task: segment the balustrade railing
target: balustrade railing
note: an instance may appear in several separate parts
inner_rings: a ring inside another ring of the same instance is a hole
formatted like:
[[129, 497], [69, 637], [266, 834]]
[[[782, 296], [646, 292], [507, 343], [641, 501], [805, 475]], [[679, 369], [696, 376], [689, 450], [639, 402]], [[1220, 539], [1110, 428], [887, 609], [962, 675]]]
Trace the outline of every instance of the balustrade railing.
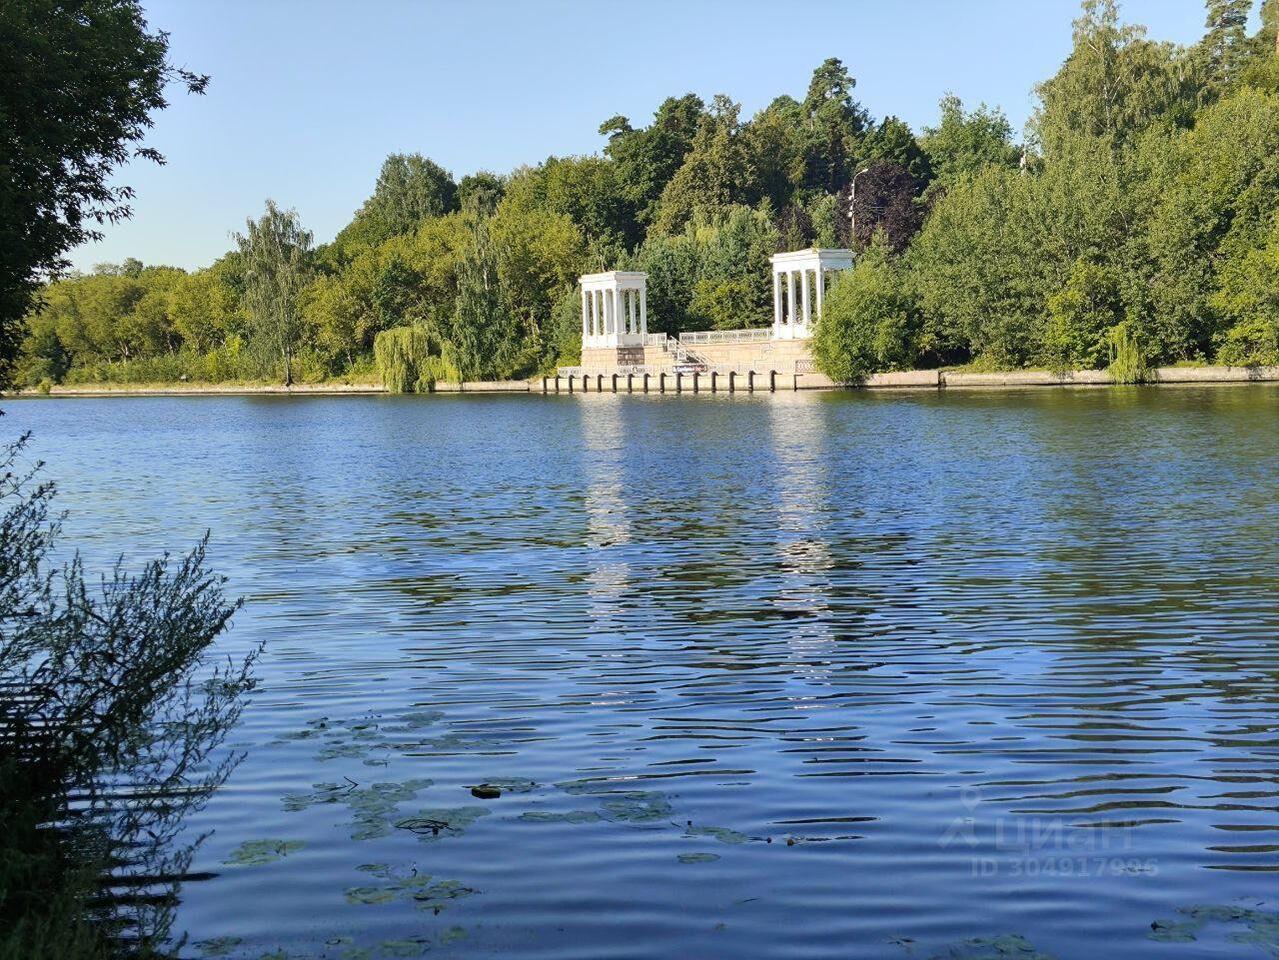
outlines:
[[693, 344], [709, 344], [755, 342], [771, 340], [774, 332], [771, 327], [767, 328], [732, 330], [720, 330], [685, 332], [679, 334], [680, 343]]

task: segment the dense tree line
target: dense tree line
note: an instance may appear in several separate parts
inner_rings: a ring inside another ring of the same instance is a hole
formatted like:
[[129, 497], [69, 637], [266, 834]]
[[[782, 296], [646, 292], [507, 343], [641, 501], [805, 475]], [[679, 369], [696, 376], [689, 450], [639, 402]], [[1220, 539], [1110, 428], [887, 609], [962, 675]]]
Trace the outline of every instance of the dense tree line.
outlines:
[[607, 142], [600, 156], [556, 157], [502, 176], [482, 171], [459, 179], [419, 154], [388, 156], [369, 199], [331, 243], [315, 247], [295, 214], [270, 204], [223, 259], [195, 273], [131, 262], [51, 283], [29, 321], [21, 372], [24, 381], [303, 378], [373, 374], [375, 352], [399, 365], [392, 379], [411, 388], [442, 375], [476, 379], [522, 375], [576, 359], [580, 349], [577, 275], [615, 267], [647, 270], [652, 331], [763, 326], [771, 316], [768, 255], [809, 245], [855, 247], [860, 265], [841, 281], [816, 345], [820, 364], [844, 380], [889, 367], [939, 365], [1105, 367], [1122, 348], [1129, 363], [1221, 360], [1251, 364], [1276, 358], [1279, 163], [1279, 0], [1263, 0], [1260, 32], [1248, 35], [1249, 0], [1208, 0], [1207, 34], [1190, 48], [1149, 40], [1142, 28], [1121, 23], [1113, 0], [1085, 0], [1067, 62], [1037, 89], [1039, 105], [1020, 144], [1002, 111], [943, 97], [938, 122], [916, 133], [894, 116], [875, 120], [854, 97], [855, 80], [837, 58], [817, 67], [802, 100], [783, 94], [748, 120], [727, 96], [669, 98], [644, 127], [618, 115], [600, 125]]
[[820, 365], [842, 381], [891, 368], [971, 363], [996, 368], [1040, 366], [1058, 370], [1109, 367], [1116, 380], [1138, 380], [1151, 364], [1214, 361], [1236, 364], [1279, 363], [1279, 1], [1264, 0], [1259, 32], [1247, 35], [1250, 0], [1207, 0], [1207, 33], [1190, 48], [1152, 41], [1141, 28], [1121, 23], [1113, 0], [1087, 0], [1074, 27], [1074, 49], [1055, 76], [1041, 84], [1020, 165], [1002, 147], [1008, 134], [986, 123], [977, 144], [962, 145], [982, 124], [945, 134], [960, 157], [925, 191], [927, 214], [918, 233], [905, 246], [881, 232], [833, 297], [814, 346]]

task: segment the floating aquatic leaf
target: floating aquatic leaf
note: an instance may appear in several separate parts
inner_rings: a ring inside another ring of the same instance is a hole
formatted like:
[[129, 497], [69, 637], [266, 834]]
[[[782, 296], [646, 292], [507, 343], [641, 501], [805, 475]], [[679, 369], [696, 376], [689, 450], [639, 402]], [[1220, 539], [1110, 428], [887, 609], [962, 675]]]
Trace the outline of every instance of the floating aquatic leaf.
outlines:
[[1163, 942], [1191, 942], [1196, 940], [1196, 933], [1202, 928], [1202, 923], [1193, 920], [1173, 921], [1157, 920], [1151, 924], [1151, 931], [1148, 935], [1150, 939]]
[[1055, 960], [1051, 955], [1037, 950], [1031, 943], [1021, 936], [1012, 933], [1000, 936], [987, 938], [975, 938], [951, 947], [946, 953], [935, 960]]
[[273, 839], [245, 841], [232, 851], [229, 857], [223, 861], [226, 865], [247, 866], [260, 866], [278, 861], [306, 846], [304, 841], [289, 841]]
[[491, 813], [489, 807], [469, 806], [468, 807], [423, 809], [417, 816], [399, 821], [395, 825], [400, 828], [412, 831], [422, 840], [429, 841], [446, 836], [457, 836], [478, 819]]
[[457, 926], [453, 926], [444, 931], [439, 935], [438, 940], [441, 945], [445, 945], [467, 937], [467, 932], [464, 927]]
[[1232, 942], [1252, 944], [1279, 958], [1279, 913], [1236, 905], [1195, 905], [1177, 908], [1186, 920], [1157, 920], [1151, 924], [1149, 938], [1163, 942], [1192, 942], [1208, 924], [1243, 925], [1248, 929], [1231, 933], [1229, 938]]
[[378, 951], [380, 956], [391, 957], [412, 957], [421, 955], [429, 949], [429, 942], [418, 940], [385, 940], [378, 944]]
[[435, 723], [445, 716], [441, 711], [411, 711], [399, 715], [391, 722], [395, 725], [384, 726], [384, 730], [388, 732], [405, 732], [418, 730]]
[[207, 957], [221, 957], [228, 956], [232, 950], [243, 942], [242, 937], [224, 936], [197, 941], [194, 945], [201, 955]]
[[385, 881], [381, 884], [349, 888], [346, 892], [348, 902], [366, 905], [378, 905], [400, 900], [411, 900], [421, 909], [431, 909], [437, 912], [448, 902], [478, 892], [454, 880], [435, 881], [430, 875], [411, 873], [400, 877], [389, 867], [383, 864], [367, 864], [359, 868]]
[[528, 811], [521, 814], [518, 819], [529, 822], [558, 823], [580, 823], [595, 822], [602, 819], [599, 814], [593, 811], [581, 810], [576, 810], [563, 813], [545, 811]]
[[385, 887], [366, 886], [350, 888], [345, 892], [347, 901], [356, 904], [371, 905], [391, 902], [399, 898], [401, 892], [395, 887]]
[[697, 853], [691, 853], [679, 854], [677, 858], [680, 863], [689, 864], [719, 861], [720, 858], [718, 854], [699, 852]]
[[522, 794], [531, 792], [537, 788], [538, 784], [534, 781], [526, 778], [504, 777], [489, 777], [482, 780], [482, 785], [495, 787], [505, 793]]
[[602, 802], [605, 819], [628, 822], [650, 822], [668, 819], [672, 812], [672, 807], [663, 794], [652, 792], [630, 792], [611, 796]]
[[420, 909], [429, 909], [437, 913], [445, 907], [449, 901], [469, 896], [478, 892], [474, 889], [465, 886], [454, 880], [448, 880], [417, 891], [412, 896]]
[[336, 803], [345, 804], [353, 814], [352, 840], [365, 840], [384, 836], [390, 833], [390, 820], [399, 804], [415, 799], [418, 793], [431, 785], [432, 780], [419, 778], [399, 782], [381, 782], [362, 787], [353, 781], [348, 781], [344, 784], [324, 783], [315, 784], [313, 793], [288, 795], [282, 800], [287, 811], [301, 811], [313, 805]]
[[336, 743], [325, 746], [316, 755], [316, 760], [323, 761], [340, 758], [356, 758], [363, 757], [367, 752], [368, 748], [364, 745], [352, 743]]
[[748, 841], [749, 837], [741, 832], [725, 827], [701, 826], [690, 826], [685, 829], [685, 836], [693, 837], [698, 836], [710, 836], [722, 843], [731, 844], [740, 844]]

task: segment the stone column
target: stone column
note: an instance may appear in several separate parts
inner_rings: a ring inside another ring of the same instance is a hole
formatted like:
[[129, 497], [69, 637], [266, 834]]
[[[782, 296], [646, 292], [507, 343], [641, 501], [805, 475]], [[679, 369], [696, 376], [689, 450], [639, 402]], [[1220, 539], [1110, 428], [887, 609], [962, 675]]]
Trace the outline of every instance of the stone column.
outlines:
[[646, 300], [646, 287], [640, 289], [640, 333], [647, 336]]
[[774, 269], [773, 278], [774, 318], [774, 336], [777, 336], [780, 332], [782, 314], [781, 295], [781, 274]]
[[820, 265], [815, 273], [816, 281], [816, 316], [819, 322], [822, 316], [824, 299], [825, 271]]
[[795, 271], [787, 270], [787, 306], [785, 322], [792, 335], [795, 322], [795, 310], [796, 294]]
[[588, 295], [587, 290], [583, 287], [581, 296], [582, 320], [582, 339], [584, 347], [589, 345], [588, 340], [590, 332], [589, 327], [589, 313], [587, 307]]
[[627, 291], [627, 299], [628, 333], [633, 335], [637, 332], [636, 299], [636, 291], [632, 289]]
[[803, 324], [806, 328], [809, 325], [811, 317], [810, 310], [810, 294], [808, 276], [808, 270], [801, 270], [802, 286], [802, 310]]

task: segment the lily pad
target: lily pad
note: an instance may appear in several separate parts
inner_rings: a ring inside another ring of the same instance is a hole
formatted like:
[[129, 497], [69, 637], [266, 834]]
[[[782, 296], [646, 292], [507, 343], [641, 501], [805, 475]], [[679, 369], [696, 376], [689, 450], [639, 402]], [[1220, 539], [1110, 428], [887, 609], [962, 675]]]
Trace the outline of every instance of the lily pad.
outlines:
[[421, 810], [416, 816], [397, 822], [394, 826], [414, 832], [421, 840], [429, 842], [443, 837], [459, 835], [478, 819], [489, 814], [490, 808], [478, 806], [468, 806], [453, 808], [433, 808]]
[[612, 795], [603, 801], [604, 817], [609, 820], [627, 822], [651, 822], [665, 820], [671, 816], [672, 808], [669, 802], [663, 794], [654, 792], [637, 792]]
[[353, 781], [342, 783], [316, 783], [312, 793], [288, 795], [282, 799], [285, 809], [294, 812], [304, 810], [311, 806], [327, 804], [345, 804], [353, 815], [352, 839], [365, 841], [390, 834], [391, 820], [399, 804], [414, 800], [418, 793], [431, 785], [432, 781], [423, 777], [399, 782], [379, 782], [363, 787]]
[[704, 836], [712, 837], [722, 843], [731, 844], [742, 844], [749, 840], [748, 836], [738, 831], [725, 827], [703, 826], [691, 826], [686, 827], [685, 836], [689, 837]]
[[353, 904], [374, 905], [386, 904], [398, 900], [412, 901], [421, 909], [430, 909], [438, 913], [450, 901], [479, 892], [454, 880], [435, 881], [430, 875], [412, 873], [397, 875], [393, 869], [383, 864], [363, 864], [360, 869], [373, 875], [384, 882], [380, 884], [349, 888], [346, 892], [346, 899]]
[[201, 940], [194, 943], [194, 947], [203, 957], [222, 957], [227, 956], [244, 941], [241, 937], [225, 936]]
[[523, 794], [531, 792], [538, 787], [538, 783], [528, 778], [505, 777], [489, 777], [482, 780], [482, 785], [495, 787], [504, 793]]
[[695, 853], [689, 853], [679, 854], [677, 858], [680, 863], [689, 864], [712, 862], [720, 860], [720, 856], [712, 853], [699, 852]]
[[597, 812], [586, 810], [575, 810], [562, 813], [547, 811], [528, 811], [521, 814], [517, 819], [528, 822], [555, 823], [579, 823], [596, 822], [602, 819]]
[[1211, 924], [1238, 925], [1247, 929], [1233, 931], [1228, 937], [1232, 942], [1251, 944], [1275, 957], [1279, 957], [1279, 913], [1236, 905], [1194, 905], [1178, 908], [1178, 912], [1184, 919], [1170, 920], [1160, 919], [1152, 923], [1148, 938], [1163, 942], [1193, 942], [1204, 928]]
[[468, 935], [465, 928], [458, 926], [453, 926], [442, 932], [438, 937], [438, 941], [442, 946], [464, 938]]
[[224, 862], [224, 864], [238, 866], [258, 866], [276, 862], [305, 847], [305, 842], [270, 839], [245, 841], [237, 847]]
[[1013, 933], [989, 938], [973, 938], [951, 947], [947, 953], [939, 956], [934, 960], [1055, 960], [1052, 955], [1039, 951], [1024, 937]]
[[421, 940], [385, 940], [378, 944], [379, 955], [385, 957], [412, 957], [419, 956], [429, 950], [429, 943]]

